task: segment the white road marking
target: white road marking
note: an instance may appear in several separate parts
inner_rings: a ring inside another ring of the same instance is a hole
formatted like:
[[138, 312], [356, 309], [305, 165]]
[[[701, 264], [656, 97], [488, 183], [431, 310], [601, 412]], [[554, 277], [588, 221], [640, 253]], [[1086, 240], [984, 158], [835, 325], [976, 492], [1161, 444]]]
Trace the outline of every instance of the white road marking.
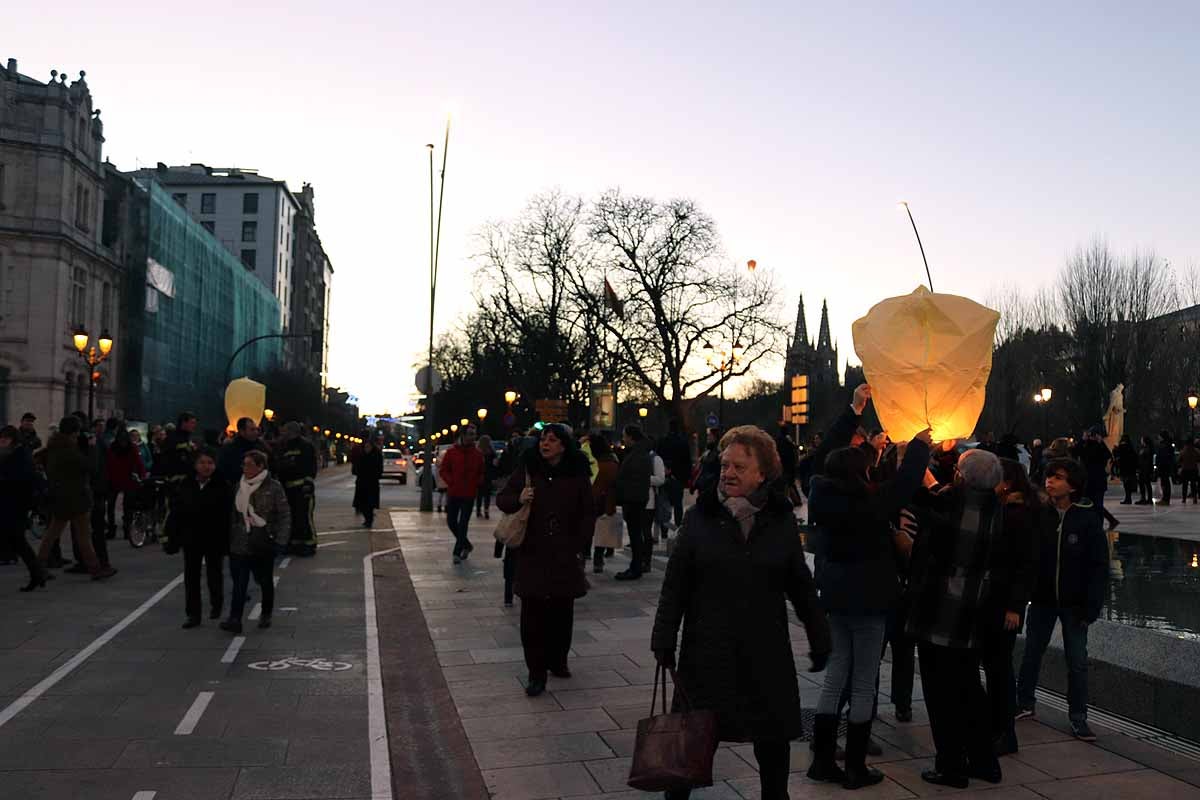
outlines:
[[[393, 800], [391, 762], [381, 672], [378, 628], [374, 581], [374, 557], [396, 552], [402, 548], [398, 547], [369, 554], [363, 557], [364, 573], [364, 597], [367, 656], [368, 706], [369, 715], [368, 724], [370, 752], [372, 800]], [[400, 537], [396, 533], [397, 543]]]
[[342, 541], [331, 542], [318, 544], [317, 547], [318, 549], [327, 547], [334, 546], [346, 543], [343, 539]]
[[229, 664], [234, 663], [239, 652], [246, 640], [245, 636], [235, 636], [228, 647], [221, 659], [221, 663]]
[[353, 533], [360, 533], [369, 530], [362, 527], [358, 527], [353, 529], [345, 529], [325, 531], [321, 531], [316, 534], [318, 537], [325, 536]]
[[257, 620], [261, 617], [262, 607], [261, 603], [256, 603], [254, 607], [250, 613], [248, 617], [249, 620]]
[[194, 731], [214, 695], [214, 691], [199, 692], [199, 694], [175, 730], [175, 735], [189, 735]]
[[157, 793], [156, 791], [144, 790], [137, 792], [133, 795], [132, 800], [154, 800]]
[[0, 728], [8, 722], [47, 691], [58, 683], [144, 614], [164, 597], [183, 582], [185, 576], [181, 573], [136, 609], [44, 679], [23, 694], [0, 713]]
[[288, 567], [291, 562], [291, 556], [283, 558], [279, 565], [279, 569], [284, 569]]

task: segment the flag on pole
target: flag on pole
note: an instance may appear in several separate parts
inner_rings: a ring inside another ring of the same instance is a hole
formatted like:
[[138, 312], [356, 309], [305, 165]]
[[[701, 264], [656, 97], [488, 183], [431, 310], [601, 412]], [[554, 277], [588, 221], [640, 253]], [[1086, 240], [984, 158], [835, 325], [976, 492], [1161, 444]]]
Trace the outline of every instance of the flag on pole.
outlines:
[[624, 310], [623, 303], [617, 296], [609, 281], [605, 277], [604, 282], [604, 289], [605, 305], [614, 312], [619, 319], [624, 320]]

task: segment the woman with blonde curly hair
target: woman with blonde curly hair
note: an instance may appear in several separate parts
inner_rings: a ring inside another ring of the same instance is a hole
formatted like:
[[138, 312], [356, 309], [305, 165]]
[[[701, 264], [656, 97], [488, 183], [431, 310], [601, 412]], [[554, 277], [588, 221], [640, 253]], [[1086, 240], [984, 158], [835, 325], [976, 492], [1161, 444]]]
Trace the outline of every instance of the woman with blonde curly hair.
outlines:
[[[687, 512], [666, 570], [650, 644], [658, 662], [673, 670], [680, 625], [683, 631], [677, 679], [694, 708], [716, 712], [721, 741], [753, 742], [764, 800], [787, 798], [790, 741], [802, 733], [801, 710], [786, 609], [789, 600], [806, 629], [814, 671], [822, 669], [830, 651], [828, 625], [817, 601], [813, 579], [806, 562], [791, 503], [771, 486], [782, 472], [779, 456], [772, 436], [752, 425], [731, 429], [720, 441], [720, 483], [702, 491], [695, 506]], [[687, 798], [689, 790], [668, 791], [667, 798]]]

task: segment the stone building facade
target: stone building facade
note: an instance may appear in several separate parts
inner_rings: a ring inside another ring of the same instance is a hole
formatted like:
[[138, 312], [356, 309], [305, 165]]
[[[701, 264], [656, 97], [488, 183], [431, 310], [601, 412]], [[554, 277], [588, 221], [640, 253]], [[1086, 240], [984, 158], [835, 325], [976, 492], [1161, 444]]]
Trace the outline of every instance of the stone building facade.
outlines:
[[815, 344], [808, 334], [803, 295], [798, 304], [796, 324], [786, 357], [783, 390], [787, 398], [792, 376], [808, 375], [809, 397], [809, 424], [800, 431], [806, 436], [823, 431], [833, 422], [845, 403], [849, 401], [850, 388], [864, 381], [861, 367], [848, 365], [843, 375], [839, 375], [839, 351], [831, 336], [827, 303], [823, 302], [818, 335]]
[[116, 407], [123, 335], [120, 325], [122, 266], [101, 240], [104, 197], [103, 127], [83, 72], [73, 81], [55, 71], [45, 83], [21, 74], [13, 58], [0, 71], [0, 421], [15, 421], [26, 411], [36, 414], [41, 430], [65, 414], [87, 407], [89, 369], [72, 344], [73, 329], [83, 325], [94, 343], [101, 332], [107, 330], [115, 342], [111, 357], [100, 366], [95, 398], [96, 416], [105, 415]]

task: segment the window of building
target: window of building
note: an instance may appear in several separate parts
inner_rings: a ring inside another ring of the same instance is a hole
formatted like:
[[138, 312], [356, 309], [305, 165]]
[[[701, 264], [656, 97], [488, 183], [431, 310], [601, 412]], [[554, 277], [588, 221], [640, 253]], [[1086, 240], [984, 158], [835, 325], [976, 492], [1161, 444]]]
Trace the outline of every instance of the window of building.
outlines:
[[259, 197], [258, 193], [244, 193], [243, 198], [243, 214], [257, 214], [259, 206]]
[[86, 270], [76, 267], [72, 273], [72, 283], [70, 299], [70, 309], [71, 317], [69, 321], [70, 325], [86, 324], [87, 316], [86, 300], [87, 278]]
[[114, 287], [107, 282], [102, 285], [102, 290], [101, 299], [102, 303], [101, 312], [101, 329], [110, 331], [114, 328], [113, 321]]
[[243, 249], [241, 252], [241, 259], [246, 268], [252, 270], [256, 269], [256, 257], [257, 251], [253, 249]]
[[257, 242], [257, 221], [243, 221], [242, 226], [242, 235], [241, 240], [244, 242]]
[[172, 195], [172, 196], [175, 201], [182, 207], [186, 209], [187, 207], [187, 193], [176, 193]]
[[201, 222], [202, 227], [210, 233], [215, 235], [215, 222], [211, 220], [206, 220]]
[[201, 198], [201, 213], [206, 214], [212, 214], [216, 213], [216, 193], [202, 193]]

